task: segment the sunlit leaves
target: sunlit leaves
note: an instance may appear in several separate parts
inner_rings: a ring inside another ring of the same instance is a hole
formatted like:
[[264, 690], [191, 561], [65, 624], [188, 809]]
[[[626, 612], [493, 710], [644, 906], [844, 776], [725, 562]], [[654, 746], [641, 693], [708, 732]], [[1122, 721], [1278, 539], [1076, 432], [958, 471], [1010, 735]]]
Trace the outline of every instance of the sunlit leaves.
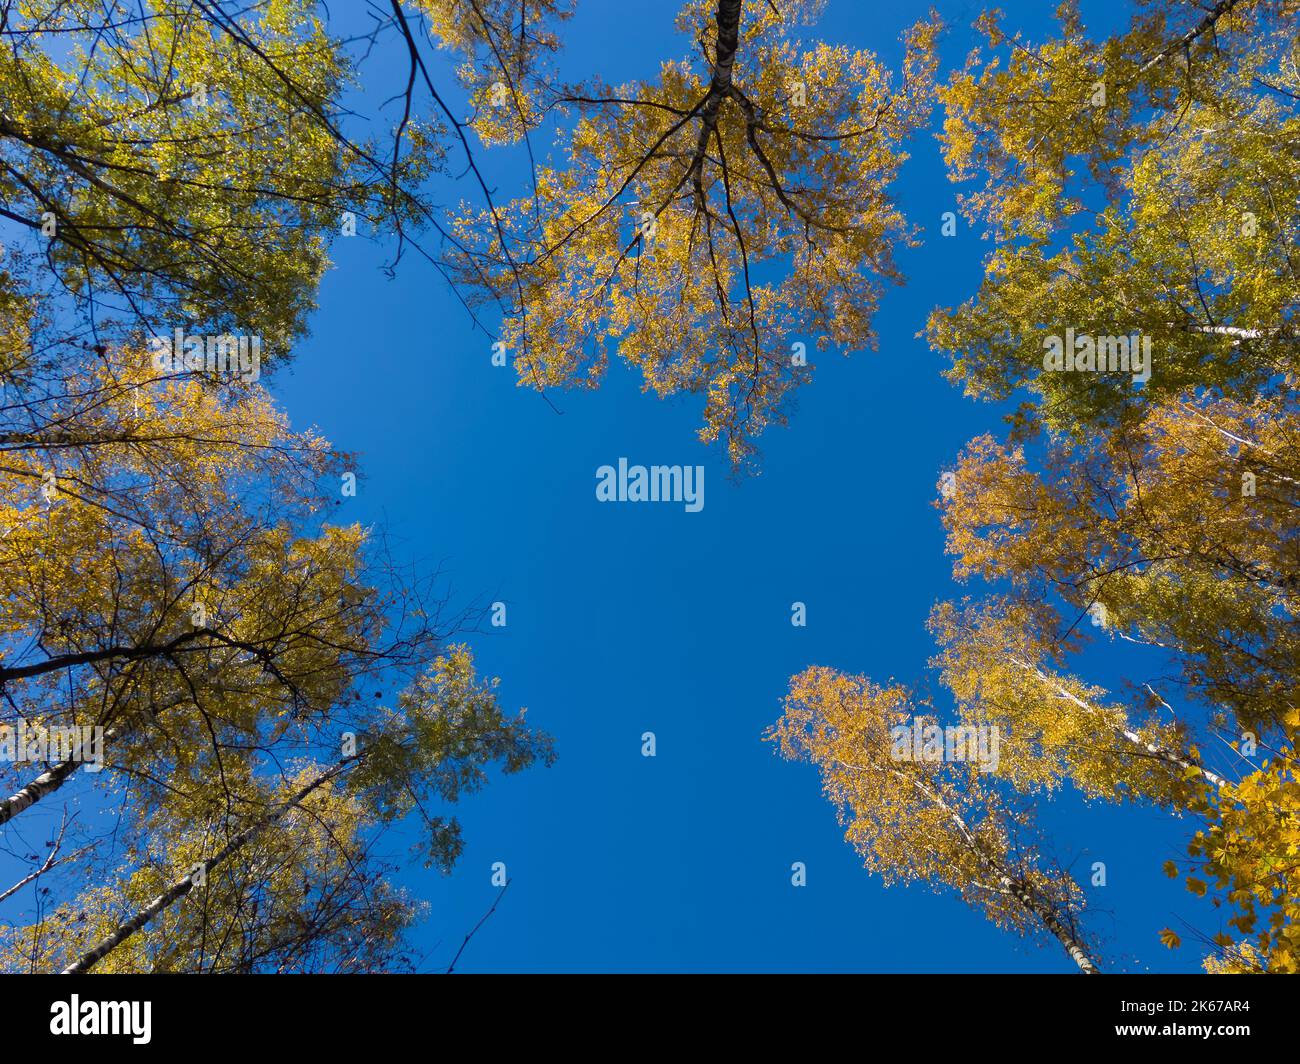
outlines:
[[574, 115], [562, 160], [538, 169], [536, 196], [521, 197], [501, 212], [466, 211], [458, 226], [458, 279], [506, 308], [503, 335], [523, 385], [541, 388], [598, 386], [613, 353], [641, 372], [645, 389], [663, 397], [685, 392], [702, 397], [704, 441], [723, 440], [733, 464], [747, 464], [762, 431], [785, 420], [794, 390], [810, 379], [811, 367], [791, 355], [796, 340], [819, 350], [854, 350], [874, 345], [871, 323], [882, 283], [897, 279], [892, 251], [911, 239], [911, 230], [891, 200], [890, 187], [903, 160], [902, 143], [926, 116], [936, 25], [917, 26], [909, 35], [905, 78], [899, 78], [868, 53], [822, 43], [799, 44], [794, 31], [801, 10], [749, 0], [741, 6], [734, 40], [720, 34], [714, 4], [689, 4], [680, 18], [703, 42], [708, 61], [664, 62], [657, 78], [614, 86], [599, 81], [559, 91], [556, 100]]
[[1049, 868], [1035, 842], [1036, 829], [1026, 809], [1008, 801], [1008, 793], [971, 766], [893, 758], [891, 730], [926, 708], [902, 685], [879, 686], [866, 678], [814, 666], [792, 677], [780, 720], [767, 733], [783, 757], [813, 764], [819, 771], [824, 794], [835, 806], [847, 839], [868, 867], [887, 883], [919, 882], [953, 889], [995, 923], [1028, 935], [1048, 930], [1086, 962], [1072, 914], [1082, 904], [1082, 892], [1070, 877]]
[[[973, 221], [986, 223], [996, 241], [978, 294], [959, 307], [934, 312], [929, 329], [930, 342], [953, 358], [951, 376], [975, 396], [1002, 397], [1027, 384], [1036, 397], [1038, 416], [1055, 430], [1074, 432], [1202, 385], [1242, 399], [1276, 389], [1296, 373], [1300, 348], [1294, 314], [1300, 287], [1295, 241], [1300, 233], [1300, 168], [1296, 164], [1298, 74], [1293, 54], [1294, 12], [1264, 0], [1217, 6], [1214, 13], [1168, 0], [1150, 0], [1127, 32], [1100, 42], [1090, 39], [1072, 4], [1065, 6], [1060, 36], [1039, 45], [1025, 41], [985, 18], [990, 54], [976, 53], [939, 93], [945, 102], [944, 148], [954, 180], [979, 182], [962, 202]], [[1150, 380], [1137, 388], [1125, 374], [1043, 372], [1043, 339], [1067, 329], [1100, 336], [1140, 334], [1151, 339], [1154, 363]]]

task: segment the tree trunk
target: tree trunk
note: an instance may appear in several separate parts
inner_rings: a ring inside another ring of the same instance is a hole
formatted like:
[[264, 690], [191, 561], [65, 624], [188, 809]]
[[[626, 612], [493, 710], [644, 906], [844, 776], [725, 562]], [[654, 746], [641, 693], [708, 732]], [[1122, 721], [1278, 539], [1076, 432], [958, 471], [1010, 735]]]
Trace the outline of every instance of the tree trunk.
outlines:
[[[1144, 741], [1139, 735], [1125, 727], [1111, 725], [1112, 730], [1130, 743], [1141, 748], [1170, 767], [1186, 771], [1193, 770], [1216, 787], [1223, 787], [1226, 781], [1214, 772], [1189, 760], [1177, 752]], [[1057, 696], [1071, 702], [1089, 714], [1101, 716], [1100, 711], [1070, 692], [1064, 685], [1033, 665], [1011, 656], [1009, 660], [1022, 669], [1033, 674], [1052, 689]]]
[[719, 0], [715, 15], [718, 32], [712, 83], [720, 92], [725, 93], [730, 90], [736, 52], [738, 47], [739, 25], [742, 8], [742, 0]]
[[1009, 893], [1026, 909], [1034, 914], [1062, 945], [1084, 974], [1100, 974], [1100, 970], [1087, 952], [1085, 947], [1058, 916], [1054, 907], [1037, 896], [1023, 880], [1013, 878], [1001, 862], [990, 855], [971, 832], [964, 819], [957, 810], [950, 807], [940, 796], [914, 777], [908, 777], [897, 770], [891, 770], [901, 777], [907, 779], [932, 803], [938, 806], [951, 819], [968, 848], [996, 875], [1005, 893]]
[[[79, 746], [74, 756], [52, 767], [7, 798], [0, 801], [0, 825], [4, 824], [49, 794], [58, 789], [85, 763], [79, 756], [81, 748]], [[109, 740], [121, 737], [117, 729], [109, 729], [104, 736], [104, 746], [106, 750]]]
[[1033, 893], [1023, 882], [1004, 877], [1004, 881], [1013, 894], [1024, 906], [1035, 914], [1049, 931], [1057, 938], [1080, 969], [1085, 974], [1100, 974], [1100, 970], [1089, 956], [1084, 946], [1061, 921], [1052, 907], [1044, 904], [1034, 897]]

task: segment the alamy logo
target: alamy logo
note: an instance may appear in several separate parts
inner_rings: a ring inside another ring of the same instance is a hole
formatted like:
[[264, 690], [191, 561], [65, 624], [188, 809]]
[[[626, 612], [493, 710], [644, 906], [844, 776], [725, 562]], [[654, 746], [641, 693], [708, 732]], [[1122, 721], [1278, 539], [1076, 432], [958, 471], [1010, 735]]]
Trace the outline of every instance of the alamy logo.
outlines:
[[70, 1001], [56, 1001], [51, 1004], [50, 1032], [55, 1035], [130, 1035], [134, 1044], [149, 1044], [151, 1037], [151, 1002], [113, 1002], [81, 1001], [78, 994], [72, 994]]
[[85, 762], [88, 772], [96, 772], [103, 768], [104, 729], [99, 726], [71, 726], [48, 729], [24, 724], [16, 728], [8, 725], [0, 725], [0, 762]]
[[177, 327], [172, 337], [153, 337], [148, 340], [152, 365], [158, 373], [167, 375], [188, 372], [204, 372], [219, 378], [239, 379], [246, 383], [256, 382], [260, 376], [261, 337], [257, 336], [236, 336], [231, 334], [211, 335], [186, 335], [183, 329]]
[[667, 502], [684, 503], [686, 512], [699, 512], [704, 506], [704, 466], [656, 466], [630, 465], [625, 457], [619, 457], [617, 466], [603, 465], [596, 470], [596, 498], [602, 502]]
[[1065, 336], [1049, 335], [1044, 340], [1043, 370], [1050, 372], [1132, 372], [1134, 382], [1146, 382], [1150, 378], [1152, 366], [1151, 349], [1151, 337], [1135, 333], [1130, 336], [1106, 336], [1094, 337], [1088, 334], [1075, 335], [1074, 328], [1066, 328]]
[[891, 726], [891, 756], [893, 760], [923, 762], [975, 762], [982, 772], [997, 772], [999, 761], [999, 732], [997, 726], [973, 725], [940, 726], [932, 721], [917, 717], [910, 722]]

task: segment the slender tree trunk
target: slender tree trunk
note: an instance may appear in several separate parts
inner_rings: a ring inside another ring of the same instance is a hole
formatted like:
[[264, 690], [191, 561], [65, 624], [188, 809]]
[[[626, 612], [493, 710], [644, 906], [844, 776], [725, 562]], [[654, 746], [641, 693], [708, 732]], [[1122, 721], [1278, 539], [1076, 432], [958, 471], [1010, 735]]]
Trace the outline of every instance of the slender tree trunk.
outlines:
[[[83, 747], [79, 745], [73, 757], [56, 765], [7, 798], [0, 800], [0, 825], [4, 824], [63, 785], [85, 762], [80, 755]], [[128, 721], [121, 726], [113, 726], [104, 731], [103, 752], [106, 753], [110, 746], [125, 737], [131, 729]], [[156, 719], [160, 714], [182, 703], [182, 699], [177, 699], [150, 710], [151, 715]]]
[[[119, 945], [149, 923], [158, 915], [193, 889], [195, 872], [191, 872], [157, 897], [74, 962], [63, 970], [62, 974], [75, 974], [87, 972]], [[363, 755], [358, 754], [344, 759], [297, 792], [292, 798], [259, 817], [243, 831], [230, 840], [224, 847], [200, 866], [205, 876], [294, 809], [298, 808], [309, 795], [339, 775], [351, 764], [359, 760]]]
[[1136, 77], [1140, 77], [1180, 48], [1186, 48], [1195, 40], [1214, 27], [1219, 20], [1238, 6], [1241, 0], [1219, 0], [1214, 6], [1194, 28], [1169, 45], [1140, 68]]
[[739, 26], [742, 9], [742, 0], [719, 0], [715, 15], [718, 33], [713, 74], [713, 83], [722, 93], [730, 90], [735, 57], [738, 46]]
[[1225, 335], [1240, 339], [1260, 339], [1273, 337], [1280, 334], [1281, 329], [1273, 329], [1261, 330], [1222, 325], [1208, 325], [1194, 324], [1187, 326], [1187, 331], [1206, 334]]
[[952, 820], [964, 842], [989, 869], [997, 876], [1003, 892], [1011, 895], [1027, 910], [1036, 916], [1061, 944], [1084, 974], [1100, 974], [1100, 970], [1090, 956], [1085, 946], [1070, 930], [1058, 915], [1054, 906], [1039, 896], [1022, 879], [1014, 878], [1001, 862], [990, 856], [970, 830], [961, 814], [945, 802], [941, 796], [913, 777], [909, 777], [895, 769], [894, 773], [908, 780], [932, 803], [938, 806]]
[[[1226, 781], [1215, 773], [1191, 761], [1178, 752], [1145, 741], [1138, 734], [1123, 726], [1110, 725], [1115, 733], [1170, 767], [1185, 770], [1193, 770], [1216, 787], [1223, 787]], [[1009, 659], [1020, 668], [1033, 674], [1052, 689], [1057, 696], [1071, 702], [1088, 713], [1097, 716], [1103, 716], [1100, 711], [1072, 693], [1064, 685], [1033, 665], [1013, 656]]]
[[[85, 762], [81, 756], [82, 746], [78, 745], [72, 757], [52, 767], [7, 798], [0, 800], [0, 825], [4, 824], [63, 785]], [[104, 734], [104, 745], [106, 749], [110, 740], [117, 740], [122, 732], [112, 727]]]
[[704, 192], [701, 179], [709, 137], [714, 133], [722, 101], [732, 95], [732, 78], [739, 37], [739, 25], [743, 4], [742, 0], [718, 0], [715, 16], [718, 34], [712, 67], [712, 75], [708, 92], [700, 108], [701, 123], [694, 156], [689, 171], [696, 194], [697, 204], [702, 207], [704, 202]]
[[1032, 891], [1022, 882], [1004, 876], [1003, 881], [1013, 894], [1024, 906], [1035, 914], [1044, 925], [1058, 940], [1084, 974], [1100, 974], [1100, 970], [1088, 954], [1085, 947], [1060, 919], [1052, 906], [1045, 904], [1035, 897]]

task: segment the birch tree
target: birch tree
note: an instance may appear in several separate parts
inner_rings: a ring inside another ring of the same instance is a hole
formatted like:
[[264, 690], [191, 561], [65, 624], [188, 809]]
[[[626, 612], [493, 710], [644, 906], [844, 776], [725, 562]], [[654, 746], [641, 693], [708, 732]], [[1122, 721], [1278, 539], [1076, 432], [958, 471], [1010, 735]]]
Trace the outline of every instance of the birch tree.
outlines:
[[[1203, 6], [1149, 0], [1120, 34], [1090, 37], [1074, 2], [1060, 5], [1058, 30], [1044, 42], [1030, 42], [993, 11], [978, 20], [986, 42], [938, 91], [945, 110], [942, 142], [951, 177], [967, 186], [962, 209], [994, 242], [978, 292], [962, 305], [933, 312], [926, 336], [951, 362], [950, 377], [974, 397], [1021, 400], [1007, 439], [973, 439], [945, 480], [940, 504], [957, 580], [979, 579], [976, 598], [936, 606], [929, 626], [940, 648], [932, 663], [960, 721], [998, 727], [1002, 736], [998, 786], [1006, 795], [1050, 795], [1069, 785], [1091, 798], [1152, 805], [1202, 822], [1189, 838], [1187, 860], [1166, 868], [1227, 919], [1207, 940], [1210, 971], [1295, 971], [1294, 843], [1297, 635], [1295, 328], [1298, 205], [1296, 5], [1288, 0], [1222, 0]], [[1044, 352], [1065, 337], [1127, 349], [1150, 343], [1146, 379], [1105, 359], [1050, 366]], [[1099, 649], [1116, 658], [1128, 679], [1113, 690], [1086, 679]], [[1173, 675], [1150, 676], [1121, 657], [1129, 645], [1163, 656]]]
[[[451, 611], [441, 587], [395, 562], [378, 530], [345, 513], [361, 472], [355, 457], [290, 424], [261, 378], [291, 357], [306, 328], [332, 240], [368, 224], [393, 239], [395, 260], [439, 226], [422, 185], [440, 169], [447, 123], [411, 106], [388, 135], [357, 139], [343, 97], [356, 83], [355, 51], [327, 30], [323, 8], [297, 0], [276, 0], [237, 11], [205, 0], [153, 0], [129, 9], [38, 1], [3, 10], [0, 70], [0, 406], [0, 724], [6, 741], [19, 733], [99, 736], [0, 764], [0, 829], [11, 839], [72, 807], [63, 858], [2, 892], [11, 925], [4, 963], [16, 970], [60, 970], [199, 863], [221, 854], [198, 914], [162, 905], [151, 936], [138, 925], [95, 960], [115, 970], [368, 970], [400, 965], [416, 904], [382, 886], [387, 864], [372, 848], [382, 827], [404, 817], [426, 822], [428, 860], [445, 869], [460, 851], [458, 827], [438, 810], [484, 781], [483, 765], [499, 760], [511, 771], [550, 757], [543, 737], [461, 703], [400, 752], [366, 754], [403, 783], [400, 796], [369, 780], [366, 800], [331, 778], [278, 816], [269, 816], [337, 756], [341, 732], [366, 733], [387, 691], [447, 686], [446, 669], [466, 671], [464, 651], [439, 658], [452, 634], [475, 623], [474, 610]], [[213, 340], [246, 339], [240, 359], [213, 364]], [[398, 5], [374, 32], [405, 39]], [[508, 59], [520, 77], [532, 61], [531, 45]], [[460, 52], [488, 39], [481, 32], [447, 42]], [[166, 359], [196, 341], [198, 360]], [[398, 709], [413, 728], [421, 713]]]
[[732, 462], [741, 467], [753, 458], [756, 438], [770, 425], [784, 422], [795, 390], [811, 378], [808, 352], [874, 346], [871, 322], [883, 284], [899, 280], [893, 251], [912, 242], [912, 230], [891, 198], [890, 188], [905, 157], [903, 143], [928, 115], [937, 25], [920, 24], [909, 33], [903, 70], [893, 73], [869, 52], [802, 39], [796, 30], [809, 5], [748, 0], [700, 0], [684, 5], [676, 26], [699, 44], [698, 57], [661, 63], [658, 76], [611, 86], [602, 80], [553, 88], [538, 103], [565, 117], [562, 158], [538, 166], [534, 191], [496, 211], [466, 208], [457, 222], [449, 260], [463, 287], [506, 308], [501, 337], [525, 386], [541, 389], [598, 386], [613, 349], [643, 376], [645, 390], [662, 397], [689, 392], [703, 399], [703, 441], [723, 441]]
[[229, 751], [219, 772], [211, 765], [192, 782], [150, 802], [113, 878], [80, 893], [32, 925], [8, 932], [1, 955], [9, 970], [252, 972], [281, 971], [384, 971], [416, 965], [403, 936], [423, 915], [422, 903], [388, 882], [394, 866], [379, 855], [385, 826], [415, 810], [424, 821], [420, 844], [427, 864], [449, 871], [461, 851], [460, 825], [440, 812], [483, 785], [494, 763], [509, 773], [552, 760], [551, 740], [499, 706], [495, 681], [478, 678], [468, 648], [454, 645], [402, 694], [391, 709], [365, 706], [349, 713], [355, 732], [334, 764], [300, 763], [268, 777], [249, 756]]
[[1067, 874], [1046, 864], [1035, 841], [1036, 829], [1026, 810], [1011, 805], [970, 766], [896, 758], [892, 727], [911, 728], [914, 715], [925, 710], [910, 691], [899, 685], [881, 687], [864, 678], [813, 666], [792, 678], [780, 721], [767, 734], [784, 758], [812, 763], [819, 769], [824, 794], [835, 806], [847, 840], [863, 858], [866, 867], [889, 884], [917, 882], [952, 889], [995, 924], [1023, 936], [1048, 935], [1055, 939], [1082, 973], [1095, 974], [1099, 971], [1079, 922], [1083, 892]]
[[[1057, 430], [1077, 433], [1202, 385], [1241, 400], [1291, 392], [1300, 351], [1294, 314], [1300, 289], [1300, 168], [1297, 164], [1300, 86], [1293, 0], [1221, 0], [1204, 5], [1145, 0], [1126, 31], [1104, 39], [1090, 37], [1074, 2], [1061, 4], [1059, 33], [1041, 44], [1030, 43], [991, 12], [979, 21], [987, 43], [938, 91], [945, 108], [942, 142], [952, 180], [975, 188], [960, 199], [971, 222], [995, 240], [978, 293], [959, 307], [935, 310], [927, 332], [933, 346], [952, 358], [950, 377], [974, 396], [1005, 399], [1023, 385], [1030, 393], [1032, 414]], [[1151, 378], [1140, 389], [1123, 373], [1044, 372], [1043, 340], [1068, 328], [1084, 335], [1148, 337], [1154, 354]]]

